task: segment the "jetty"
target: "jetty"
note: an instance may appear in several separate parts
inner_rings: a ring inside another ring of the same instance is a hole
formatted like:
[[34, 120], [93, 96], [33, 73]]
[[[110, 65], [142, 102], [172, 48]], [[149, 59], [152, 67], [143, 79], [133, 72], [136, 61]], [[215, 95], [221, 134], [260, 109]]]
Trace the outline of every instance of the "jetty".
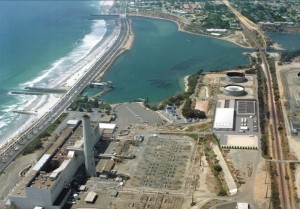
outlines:
[[32, 115], [36, 115], [36, 112], [32, 111], [22, 110], [15, 110], [11, 112], [21, 114]]
[[10, 94], [15, 95], [43, 95], [47, 93], [36, 92], [22, 91], [11, 91]]
[[23, 89], [30, 91], [28, 92], [32, 91], [37, 92], [57, 94], [63, 94], [67, 92], [67, 90], [66, 89], [58, 88], [53, 88], [37, 87], [26, 87]]
[[120, 15], [118, 14], [99, 14], [95, 15], [90, 15], [88, 19], [91, 20], [95, 20], [110, 19], [115, 19], [120, 17]]

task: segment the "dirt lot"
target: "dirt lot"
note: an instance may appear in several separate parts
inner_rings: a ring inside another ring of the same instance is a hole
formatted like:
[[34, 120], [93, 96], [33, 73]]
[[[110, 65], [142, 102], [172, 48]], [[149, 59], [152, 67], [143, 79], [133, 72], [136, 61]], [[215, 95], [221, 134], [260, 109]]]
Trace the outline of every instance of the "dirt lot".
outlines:
[[[298, 160], [300, 159], [300, 139], [299, 135], [292, 134], [291, 130], [290, 121], [293, 121], [296, 125], [296, 123], [300, 123], [300, 110], [299, 105], [300, 99], [299, 94], [300, 96], [300, 90], [299, 88], [300, 80], [297, 76], [300, 69], [300, 64], [297, 58], [296, 62], [288, 64], [284, 64], [280, 66], [276, 65], [276, 69], [279, 89], [283, 113], [285, 122], [285, 126], [287, 131], [287, 137], [289, 141], [290, 151], [295, 155]], [[300, 188], [297, 183], [299, 183], [300, 173], [300, 169], [296, 169], [295, 174], [296, 180], [295, 185], [296, 183], [296, 193], [298, 198], [300, 198]], [[299, 208], [299, 202], [298, 205]]]
[[19, 175], [19, 173], [32, 164], [36, 159], [36, 154], [34, 153], [35, 154], [31, 154], [24, 156], [22, 156], [22, 155], [12, 162], [7, 168], [4, 173], [0, 175], [0, 180], [1, 184], [0, 191], [0, 208], [4, 208], [4, 203], [5, 198], [8, 194], [14, 187], [21, 178]]
[[209, 106], [209, 101], [207, 100], [197, 100], [196, 102], [195, 109], [205, 112], [207, 114]]
[[140, 144], [140, 146], [136, 147], [131, 146], [130, 153], [134, 153], [137, 157], [133, 160], [124, 161], [122, 165], [117, 165], [115, 169], [122, 173], [126, 173], [133, 178], [127, 182], [127, 187], [132, 188], [150, 188], [157, 189], [178, 190], [183, 187], [185, 177], [188, 171], [189, 163], [192, 153], [193, 141], [186, 138], [183, 140], [179, 138], [176, 138], [169, 136], [150, 137]]

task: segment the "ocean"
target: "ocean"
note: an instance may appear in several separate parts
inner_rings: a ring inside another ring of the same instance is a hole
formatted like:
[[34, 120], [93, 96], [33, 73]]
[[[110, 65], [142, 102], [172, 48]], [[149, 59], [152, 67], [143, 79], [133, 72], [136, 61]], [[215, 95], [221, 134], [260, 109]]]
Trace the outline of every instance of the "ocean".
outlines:
[[12, 110], [23, 110], [31, 104], [37, 96], [21, 95], [10, 95], [9, 92], [13, 90], [20, 90], [27, 86], [55, 87], [65, 81], [66, 76], [74, 73], [74, 66], [76, 62], [87, 55], [93, 48], [104, 36], [108, 31], [106, 23], [104, 20], [93, 21], [88, 19], [91, 14], [99, 14], [101, 10], [99, 1], [0, 1], [0, 145], [12, 132], [12, 130], [22, 124], [35, 119], [27, 115], [20, 115], [12, 112]]
[[[0, 146], [20, 126], [34, 121], [37, 117], [26, 115], [21, 115], [11, 112], [15, 110], [21, 110], [40, 105], [32, 103], [39, 97], [39, 103], [45, 102], [46, 96], [10, 95], [9, 91], [20, 90], [27, 86], [53, 87], [63, 84], [68, 76], [74, 74], [74, 67], [79, 60], [87, 55], [102, 40], [113, 30], [113, 22], [101, 20], [92, 21], [87, 18], [92, 14], [97, 14], [101, 12], [99, 1], [0, 1]], [[203, 71], [218, 70], [248, 64], [248, 58], [241, 52], [249, 51], [228, 42], [207, 37], [178, 32], [176, 24], [170, 21], [156, 20], [145, 18], [133, 18], [133, 28], [135, 35], [135, 39], [132, 49], [119, 57], [105, 75], [104, 79], [113, 81], [116, 89], [102, 98], [109, 102], [118, 102], [131, 101], [140, 98], [149, 98], [152, 104], [157, 103], [167, 97], [183, 91], [183, 77], [202, 69]], [[275, 34], [274, 39], [287, 36], [285, 34], [281, 35]], [[283, 43], [287, 38], [282, 38]]]

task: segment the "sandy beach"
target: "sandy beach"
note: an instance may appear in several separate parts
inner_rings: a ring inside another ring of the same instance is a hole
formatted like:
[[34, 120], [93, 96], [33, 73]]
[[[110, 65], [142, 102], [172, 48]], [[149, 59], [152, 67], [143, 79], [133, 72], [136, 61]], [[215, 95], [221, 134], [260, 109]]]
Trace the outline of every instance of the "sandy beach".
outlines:
[[273, 43], [270, 47], [276, 50], [287, 50], [281, 46], [281, 45], [277, 43]]
[[188, 90], [188, 81], [189, 75], [188, 75], [184, 77], [184, 91], [187, 92]]
[[[16, 140], [29, 128], [46, 113], [57, 103], [59, 102], [63, 95], [59, 94], [51, 94], [47, 95], [36, 96], [28, 95], [28, 97], [31, 97], [24, 110], [36, 113], [34, 114], [28, 115], [18, 122], [15, 126], [10, 129], [15, 131], [13, 131], [3, 137], [2, 144], [0, 144], [0, 150], [1, 152], [7, 148], [11, 144]], [[59, 79], [55, 86], [50, 86], [57, 88], [63, 88], [68, 90], [78, 82], [92, 67], [110, 48], [114, 42], [117, 38], [120, 31], [118, 27], [115, 28], [111, 35], [106, 38], [100, 45], [93, 48], [91, 52], [85, 57], [77, 62], [75, 66], [73, 66], [72, 72], [69, 76], [62, 79], [58, 78]], [[109, 10], [113, 5], [115, 1], [101, 1], [100, 4], [103, 11]]]

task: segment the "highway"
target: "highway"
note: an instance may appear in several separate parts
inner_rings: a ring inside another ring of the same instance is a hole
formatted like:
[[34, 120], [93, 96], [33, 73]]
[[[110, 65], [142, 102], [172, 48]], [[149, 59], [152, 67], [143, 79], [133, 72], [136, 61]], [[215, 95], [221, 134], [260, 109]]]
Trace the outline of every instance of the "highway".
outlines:
[[29, 144], [51, 124], [61, 115], [74, 100], [85, 88], [100, 72], [104, 70], [114, 57], [119, 53], [121, 48], [126, 40], [129, 32], [128, 24], [128, 20], [125, 18], [120, 18], [119, 31], [116, 38], [111, 46], [89, 70], [78, 80], [74, 86], [70, 88], [64, 96], [44, 115], [38, 120], [19, 138], [11, 145], [7, 148], [0, 155], [0, 173], [22, 152], [25, 147]]

